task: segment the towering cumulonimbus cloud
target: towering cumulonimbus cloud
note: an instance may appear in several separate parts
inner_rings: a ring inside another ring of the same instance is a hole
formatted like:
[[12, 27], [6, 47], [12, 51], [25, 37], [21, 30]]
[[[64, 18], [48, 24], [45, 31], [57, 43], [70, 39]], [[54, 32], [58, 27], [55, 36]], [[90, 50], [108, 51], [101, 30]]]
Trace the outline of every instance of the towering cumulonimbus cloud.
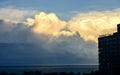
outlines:
[[[77, 15], [72, 17], [68, 22], [61, 20], [57, 17], [55, 13], [46, 14], [45, 12], [41, 12], [40, 14], [35, 15], [35, 18], [29, 18], [27, 19], [27, 23], [29, 26], [33, 26], [32, 31], [37, 34], [42, 34], [49, 35], [53, 36], [58, 37], [62, 35], [68, 36], [72, 36], [76, 34], [76, 32], [79, 33], [82, 38], [86, 41], [90, 41], [97, 42], [97, 39], [99, 35], [112, 33], [116, 31], [116, 26], [119, 22], [120, 24], [120, 9], [113, 9], [115, 10], [101, 11], [94, 11], [83, 13], [81, 13], [77, 12]], [[26, 17], [33, 15], [39, 12], [40, 11], [25, 10], [21, 9], [9, 8], [0, 8], [0, 19], [8, 20], [8, 21], [12, 20], [12, 22], [14, 22], [18, 23], [24, 20], [25, 20]], [[10, 16], [7, 15], [11, 14], [10, 15]], [[32, 13], [29, 13], [30, 12]]]
[[75, 33], [79, 33], [82, 38], [86, 41], [92, 41], [97, 43], [97, 37], [98, 39], [99, 35], [108, 34], [112, 33], [116, 31], [116, 26], [119, 22], [120, 24], [120, 9], [114, 9], [116, 10], [106, 11], [97, 11], [85, 13], [79, 13], [70, 20], [71, 21], [66, 22], [61, 20], [53, 13], [47, 14], [43, 12], [41, 12], [41, 13], [37, 15], [36, 14], [34, 19], [29, 18], [26, 20], [28, 20], [27, 24], [29, 25], [33, 25], [33, 27], [32, 31], [36, 33], [43, 34], [51, 35], [53, 36], [57, 36], [57, 37], [61, 35], [69, 36], [73, 36], [77, 34]]
[[39, 13], [41, 14], [35, 15], [35, 18], [34, 19], [28, 18], [27, 21], [28, 21], [27, 24], [29, 25], [33, 25], [32, 31], [38, 34], [53, 35], [51, 36], [57, 37], [61, 35], [63, 35], [70, 36], [74, 34], [75, 33], [73, 33], [69, 31], [64, 29], [67, 27], [67, 23], [66, 22], [59, 19], [54, 13], [47, 14], [44, 12]]

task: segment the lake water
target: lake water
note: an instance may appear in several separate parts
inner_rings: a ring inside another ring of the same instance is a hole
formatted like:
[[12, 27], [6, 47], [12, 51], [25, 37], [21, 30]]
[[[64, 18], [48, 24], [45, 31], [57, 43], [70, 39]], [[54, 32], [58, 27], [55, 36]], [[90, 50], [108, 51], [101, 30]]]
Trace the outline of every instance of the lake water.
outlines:
[[72, 72], [77, 73], [78, 72], [85, 73], [89, 73], [89, 72], [98, 70], [98, 65], [39, 65], [41, 66], [37, 65], [39, 66], [0, 66], [0, 72], [4, 72], [3, 71], [5, 72], [12, 73], [12, 72], [21, 74], [22, 73], [25, 71], [41, 71], [43, 73], [47, 73], [45, 72], [49, 73], [54, 72], [60, 73], [58, 72]]

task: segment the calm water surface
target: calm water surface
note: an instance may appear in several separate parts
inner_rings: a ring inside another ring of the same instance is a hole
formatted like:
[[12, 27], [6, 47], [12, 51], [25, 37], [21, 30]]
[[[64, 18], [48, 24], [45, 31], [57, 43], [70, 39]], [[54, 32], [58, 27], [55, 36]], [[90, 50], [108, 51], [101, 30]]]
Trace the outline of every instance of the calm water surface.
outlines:
[[44, 73], [45, 72], [50, 72], [48, 73], [53, 72], [59, 72], [57, 73], [62, 72], [75, 72], [88, 73], [92, 71], [94, 71], [98, 70], [98, 65], [41, 65], [43, 66], [39, 65], [41, 66], [37, 65], [39, 66], [0, 66], [0, 72], [4, 72], [2, 71], [10, 73], [12, 72], [17, 73], [21, 73], [25, 71], [40, 71]]

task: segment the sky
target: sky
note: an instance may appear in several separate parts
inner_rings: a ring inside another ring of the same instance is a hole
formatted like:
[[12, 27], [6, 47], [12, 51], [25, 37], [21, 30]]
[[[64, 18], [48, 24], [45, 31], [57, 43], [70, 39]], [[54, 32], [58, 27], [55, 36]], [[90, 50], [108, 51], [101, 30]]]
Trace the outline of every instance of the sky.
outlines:
[[98, 40], [99, 35], [108, 34], [112, 34], [110, 33], [116, 32], [116, 26], [120, 21], [120, 1], [118, 0], [65, 0], [53, 0], [55, 1], [49, 0], [0, 0], [0, 65], [15, 65], [46, 64], [98, 64]]

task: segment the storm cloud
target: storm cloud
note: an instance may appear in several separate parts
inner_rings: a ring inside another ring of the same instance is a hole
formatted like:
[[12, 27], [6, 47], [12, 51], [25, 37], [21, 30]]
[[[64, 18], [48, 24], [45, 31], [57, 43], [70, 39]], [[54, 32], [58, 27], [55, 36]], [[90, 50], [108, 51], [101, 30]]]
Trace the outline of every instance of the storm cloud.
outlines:
[[90, 64], [97, 63], [97, 48], [96, 43], [90, 42], [86, 42], [81, 38], [79, 33], [77, 33], [73, 36], [68, 36], [62, 35], [56, 38], [53, 37], [53, 36], [41, 34], [37, 34], [32, 31], [33, 27], [31, 26], [29, 26], [23, 23], [13, 23], [8, 21], [0, 20], [0, 51], [1, 49], [0, 56], [0, 64], [4, 65], [9, 64], [9, 65], [18, 64], [16, 65], [25, 64]]
[[12, 18], [1, 18], [0, 23], [0, 51], [1, 49], [0, 56], [0, 64], [49, 64], [97, 64], [98, 62], [98, 56], [97, 39], [100, 34], [102, 34], [111, 33], [116, 31], [116, 23], [117, 25], [120, 21], [119, 16], [119, 9], [114, 9], [116, 10], [108, 11], [103, 11], [101, 12], [97, 11], [85, 13], [79, 13], [75, 16], [69, 21], [68, 22], [63, 20], [59, 19], [55, 13], [49, 13], [41, 12], [38, 14], [36, 14], [34, 18], [27, 18], [27, 21], [21, 22], [23, 20], [17, 21], [12, 21], [15, 19], [9, 20]]

